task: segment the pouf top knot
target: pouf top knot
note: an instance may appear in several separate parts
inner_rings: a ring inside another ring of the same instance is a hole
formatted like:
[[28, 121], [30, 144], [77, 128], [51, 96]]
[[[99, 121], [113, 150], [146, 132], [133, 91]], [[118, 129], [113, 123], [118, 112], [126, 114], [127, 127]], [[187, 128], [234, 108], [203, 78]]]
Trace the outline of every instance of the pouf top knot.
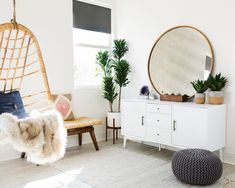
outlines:
[[221, 177], [223, 169], [222, 163], [220, 159], [213, 153], [207, 150], [199, 149], [184, 149], [186, 150], [182, 150], [175, 153], [172, 159], [172, 170], [175, 176], [181, 181], [189, 184], [196, 185], [209, 185], [214, 183]]

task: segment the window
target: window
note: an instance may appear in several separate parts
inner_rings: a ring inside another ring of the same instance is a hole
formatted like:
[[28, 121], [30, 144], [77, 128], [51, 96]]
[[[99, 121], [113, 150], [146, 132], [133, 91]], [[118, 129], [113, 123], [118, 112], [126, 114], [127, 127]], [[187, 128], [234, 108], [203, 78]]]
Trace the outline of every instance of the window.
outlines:
[[111, 9], [94, 5], [89, 4], [82, 2], [74, 0], [73, 3], [73, 35], [74, 57], [74, 87], [89, 86], [99, 86], [101, 83], [101, 77], [98, 73], [98, 66], [96, 63], [96, 55], [98, 51], [103, 50], [110, 50], [111, 46]]

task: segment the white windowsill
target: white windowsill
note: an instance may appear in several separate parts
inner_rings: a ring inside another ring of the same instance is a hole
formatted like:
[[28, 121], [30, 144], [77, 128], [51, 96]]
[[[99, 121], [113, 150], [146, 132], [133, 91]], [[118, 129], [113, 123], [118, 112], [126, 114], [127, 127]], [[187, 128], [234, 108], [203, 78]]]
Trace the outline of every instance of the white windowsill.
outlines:
[[101, 87], [102, 86], [94, 85], [80, 85], [82, 86], [78, 86], [74, 87], [75, 91], [77, 88], [78, 90], [81, 89], [100, 89]]

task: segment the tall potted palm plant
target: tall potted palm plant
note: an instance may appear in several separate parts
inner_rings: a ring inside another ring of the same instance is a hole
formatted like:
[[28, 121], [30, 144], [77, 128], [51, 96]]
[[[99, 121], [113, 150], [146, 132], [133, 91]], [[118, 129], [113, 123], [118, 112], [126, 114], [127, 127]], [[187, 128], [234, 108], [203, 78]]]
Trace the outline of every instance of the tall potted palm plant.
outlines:
[[118, 125], [120, 125], [120, 113], [114, 110], [113, 107], [113, 103], [117, 97], [118, 95], [118, 93], [116, 91], [116, 84], [114, 80], [113, 73], [113, 68], [111, 58], [110, 60], [108, 51], [99, 51], [96, 58], [97, 62], [101, 68], [102, 72], [103, 72], [102, 85], [102, 94], [105, 99], [109, 102], [109, 110], [107, 113], [108, 125], [112, 126], [113, 124], [113, 120], [115, 120], [115, 124]]
[[[118, 40], [114, 40], [114, 46], [112, 52], [112, 58], [110, 58], [108, 51], [99, 51], [96, 58], [97, 62], [101, 68], [103, 73], [103, 82], [102, 87], [103, 97], [109, 101], [110, 110], [107, 114], [108, 120], [108, 125], [112, 125], [113, 124], [113, 120], [115, 120], [116, 126], [120, 126], [121, 118], [120, 114], [121, 98], [122, 88], [126, 86], [129, 82], [128, 75], [130, 72], [130, 66], [126, 59], [125, 61], [123, 58], [128, 51], [128, 47], [126, 42], [123, 38]], [[114, 100], [118, 97], [118, 110], [116, 111], [113, 110], [113, 104]], [[117, 88], [116, 87], [118, 84], [118, 93], [116, 92]]]

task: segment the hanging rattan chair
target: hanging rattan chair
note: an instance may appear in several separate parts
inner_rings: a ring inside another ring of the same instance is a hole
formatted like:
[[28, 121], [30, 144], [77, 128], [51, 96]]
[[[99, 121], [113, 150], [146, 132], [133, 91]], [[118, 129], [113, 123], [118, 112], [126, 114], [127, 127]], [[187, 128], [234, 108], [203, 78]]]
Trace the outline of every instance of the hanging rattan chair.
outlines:
[[[0, 93], [10, 93], [15, 91], [20, 92], [27, 113], [33, 110], [41, 111], [45, 111], [53, 107], [53, 99], [50, 91], [46, 72], [40, 48], [37, 40], [35, 36], [31, 30], [24, 26], [16, 22], [15, 9], [15, 0], [13, 0], [14, 7], [14, 11], [13, 18], [10, 23], [5, 23], [0, 25]], [[85, 117], [81, 117], [72, 121], [65, 122], [65, 126], [68, 131], [68, 135], [79, 134], [79, 144], [82, 145], [82, 133], [89, 132], [96, 149], [99, 150], [95, 135], [93, 126], [102, 124], [102, 121], [98, 119]], [[22, 153], [21, 157], [24, 158], [25, 153]]]
[[39, 44], [35, 36], [31, 30], [24, 26], [16, 22], [15, 9], [15, 0], [13, 0], [14, 6], [14, 13], [13, 18], [10, 23], [5, 23], [0, 25], [0, 92], [5, 93], [16, 91], [20, 91], [24, 104], [26, 111], [30, 112], [31, 110], [36, 109], [42, 111], [49, 109], [51, 106], [51, 100], [52, 100], [45, 68]]
[[[14, 10], [13, 18], [10, 23], [5, 23], [0, 25], [0, 93], [10, 93], [15, 91], [19, 91], [22, 97], [24, 107], [28, 113], [33, 110], [44, 111], [50, 109], [52, 106], [52, 98], [49, 86], [46, 72], [39, 44], [35, 36], [31, 30], [24, 26], [16, 22], [15, 5], [15, 0], [13, 0]], [[21, 156], [23, 159], [26, 153], [22, 153]]]

